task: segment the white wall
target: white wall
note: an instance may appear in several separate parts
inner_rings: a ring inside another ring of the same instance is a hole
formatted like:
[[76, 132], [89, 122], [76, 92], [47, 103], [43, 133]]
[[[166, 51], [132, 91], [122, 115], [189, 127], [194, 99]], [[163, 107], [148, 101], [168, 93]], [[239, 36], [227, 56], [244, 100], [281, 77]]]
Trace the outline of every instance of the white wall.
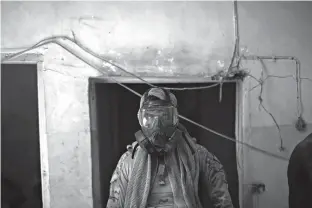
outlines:
[[[276, 55], [287, 56], [291, 55], [299, 58], [301, 62], [301, 76], [312, 78], [311, 58], [312, 52], [312, 26], [310, 22], [312, 18], [311, 10], [312, 6], [312, 2], [239, 2], [239, 14], [241, 37], [241, 44], [247, 46], [250, 54], [265, 55], [271, 56]], [[277, 128], [272, 119], [265, 111], [258, 108], [259, 102], [258, 98], [260, 87], [248, 93], [248, 90], [257, 83], [251, 79], [245, 82], [245, 98], [244, 102], [245, 106], [245, 119], [244, 140], [249, 143], [258, 147], [285, 157], [289, 157], [295, 145], [312, 131], [312, 94], [310, 90], [312, 87], [312, 81], [306, 79], [302, 80], [302, 97], [304, 110], [303, 117], [308, 124], [306, 133], [299, 133], [295, 128], [295, 123], [297, 119], [296, 92], [296, 81], [292, 78], [271, 78], [265, 82], [263, 90], [263, 104], [274, 116], [281, 129], [281, 133], [286, 151], [281, 153], [279, 150], [279, 136]], [[248, 184], [254, 181], [259, 181], [265, 183], [267, 191], [262, 195], [259, 196], [259, 207], [273, 207], [284, 208], [288, 207], [287, 163], [244, 148], [244, 163], [245, 165], [244, 184]], [[265, 61], [267, 68], [267, 73], [282, 76], [295, 75], [295, 63], [290, 61], [279, 61], [275, 63], [271, 61]], [[260, 77], [261, 71], [261, 64], [257, 61], [249, 61], [245, 63], [245, 67], [251, 70], [254, 76]], [[250, 205], [249, 200], [246, 200], [246, 204]], [[248, 185], [245, 185], [245, 189], [248, 190]]]
[[[28, 46], [47, 36], [64, 34], [71, 35], [72, 29], [77, 38], [87, 46], [135, 72], [146, 72], [150, 74], [165, 74], [171, 76], [179, 73], [201, 76], [215, 73], [222, 63], [228, 64], [232, 53], [234, 36], [232, 2], [135, 2], [2, 2], [1, 21], [1, 48], [19, 48]], [[79, 207], [92, 207], [91, 184], [91, 168], [89, 122], [87, 91], [87, 76], [94, 76], [99, 74], [59, 47], [51, 45], [45, 49], [45, 66], [44, 79], [45, 83], [47, 124], [52, 207], [62, 208]], [[238, 2], [239, 13], [240, 41], [242, 47], [247, 47], [249, 54], [264, 55], [294, 55], [302, 61], [302, 77], [312, 77], [311, 65], [312, 43], [311, 12], [312, 6], [311, 2]], [[287, 151], [282, 153], [278, 151], [278, 135], [272, 119], [264, 112], [258, 110], [257, 89], [248, 94], [248, 89], [255, 83], [249, 79], [245, 80], [245, 132], [244, 141], [287, 157], [297, 142], [304, 138], [307, 133], [297, 133], [294, 127], [296, 116], [295, 83], [293, 79], [272, 79], [265, 83], [264, 94], [264, 105], [273, 113], [281, 127]], [[259, 180], [266, 184], [267, 190], [259, 199], [260, 207], [271, 207], [282, 208], [287, 207], [287, 199], [288, 191], [286, 173], [287, 163], [244, 149], [244, 185]], [[303, 118], [312, 125], [312, 99], [310, 90], [312, 83], [308, 80], [302, 80], [302, 91], [305, 110]], [[270, 73], [282, 75], [294, 74], [294, 63], [282, 61], [267, 65]], [[256, 76], [260, 76], [260, 63], [249, 61], [243, 64]], [[307, 131], [312, 129], [310, 124]]]

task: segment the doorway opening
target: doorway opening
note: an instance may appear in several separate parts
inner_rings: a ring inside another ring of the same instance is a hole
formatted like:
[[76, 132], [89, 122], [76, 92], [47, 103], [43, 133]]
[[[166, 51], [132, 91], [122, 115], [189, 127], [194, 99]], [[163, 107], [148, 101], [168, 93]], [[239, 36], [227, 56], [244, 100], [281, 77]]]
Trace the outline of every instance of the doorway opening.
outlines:
[[39, 135], [39, 118], [38, 107], [37, 64], [1, 64], [1, 207], [30, 208], [42, 208], [41, 177], [40, 152]]
[[[116, 83], [111, 81], [107, 78], [91, 78], [89, 81], [89, 99], [91, 127], [92, 169], [92, 183], [94, 208], [99, 208], [106, 207], [109, 192], [110, 180], [113, 172], [120, 157], [126, 150], [126, 146], [135, 141], [134, 133], [140, 128], [137, 118], [137, 112], [139, 108], [139, 97]], [[173, 91], [177, 98], [178, 104], [178, 111], [182, 115], [214, 130], [235, 139], [236, 93], [237, 82], [225, 82], [222, 88], [222, 99], [219, 103], [220, 87], [213, 87], [208, 89], [194, 90]], [[235, 142], [230, 141], [200, 128], [186, 121], [181, 120], [191, 135], [197, 139], [198, 143], [204, 146], [211, 152], [217, 156], [223, 165], [226, 172], [229, 186], [229, 190], [235, 207], [239, 207], [239, 187], [236, 154], [236, 146]], [[203, 79], [196, 79], [192, 80], [175, 78], [163, 79], [161, 83], [153, 78], [144, 78], [159, 86], [178, 87], [197, 87], [210, 85]], [[139, 83], [134, 79], [122, 77], [115, 77], [113, 78], [139, 93], [142, 94], [150, 87], [143, 83]]]

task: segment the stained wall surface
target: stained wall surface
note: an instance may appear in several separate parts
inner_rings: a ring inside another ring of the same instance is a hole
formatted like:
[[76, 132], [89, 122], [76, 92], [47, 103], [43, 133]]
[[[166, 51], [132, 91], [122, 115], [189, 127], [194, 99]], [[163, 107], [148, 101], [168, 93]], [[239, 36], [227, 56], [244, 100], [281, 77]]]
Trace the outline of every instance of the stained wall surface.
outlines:
[[[1, 48], [24, 48], [35, 43], [48, 36], [57, 35], [72, 35], [83, 44], [110, 60], [116, 61], [130, 71], [152, 75], [174, 76], [181, 74], [192, 76], [208, 76], [227, 66], [230, 61], [233, 49], [234, 36], [233, 19], [233, 2], [22, 2], [1, 2]], [[87, 91], [88, 87], [87, 76], [96, 76], [100, 74], [60, 47], [53, 45], [43, 46], [44, 60], [44, 74], [51, 194], [51, 207], [92, 207], [90, 140], [88, 101]], [[301, 71], [302, 77], [312, 77], [311, 65], [312, 43], [311, 12], [312, 6], [311, 2], [238, 2], [241, 52], [254, 55], [292, 55], [298, 57], [302, 63]], [[310, 91], [312, 82], [308, 79], [302, 79], [302, 93], [305, 119], [309, 125], [306, 133], [298, 133], [293, 126], [297, 118], [296, 93], [296, 82], [291, 78], [270, 78], [265, 83], [263, 96], [264, 104], [274, 116], [280, 126], [286, 149], [285, 153], [278, 150], [279, 138], [277, 129], [272, 119], [266, 112], [258, 109], [258, 100], [259, 88], [249, 91], [257, 83], [249, 78], [244, 81], [244, 110], [245, 124], [243, 140], [256, 146], [288, 157], [294, 147], [312, 128], [312, 97]], [[259, 196], [259, 207], [272, 207], [283, 208], [287, 207], [288, 188], [286, 174], [287, 162], [285, 162], [244, 149], [243, 156], [243, 184], [247, 184], [244, 189], [245, 207], [253, 207], [249, 203], [252, 198], [248, 193], [248, 184], [259, 180], [266, 184], [266, 192]], [[267, 66], [267, 73], [278, 75], [294, 75], [296, 65], [289, 61], [279, 61], [275, 63], [265, 62]], [[256, 61], [245, 61], [244, 65], [256, 78], [261, 75], [261, 65]]]

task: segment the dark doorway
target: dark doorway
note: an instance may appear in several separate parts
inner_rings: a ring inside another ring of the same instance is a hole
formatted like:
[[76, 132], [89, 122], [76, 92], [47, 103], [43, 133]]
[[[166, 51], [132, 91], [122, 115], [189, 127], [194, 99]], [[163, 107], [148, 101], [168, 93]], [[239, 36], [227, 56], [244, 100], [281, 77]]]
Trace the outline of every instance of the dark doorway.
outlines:
[[[93, 161], [93, 169], [98, 169], [100, 182], [95, 180], [94, 183], [101, 183], [98, 191], [102, 192], [99, 198], [101, 206], [105, 208], [108, 197], [111, 176], [120, 156], [126, 151], [126, 146], [136, 140], [134, 134], [140, 127], [137, 118], [137, 113], [139, 106], [139, 97], [131, 92], [115, 83], [104, 83], [91, 78], [89, 91], [91, 119], [91, 127], [92, 131], [91, 135], [93, 143], [96, 141], [96, 145], [91, 145], [94, 149], [92, 150], [93, 160], [100, 160], [97, 163]], [[233, 138], [235, 137], [235, 120], [236, 98], [236, 83], [223, 83], [222, 101], [219, 103], [219, 87], [213, 87], [208, 89], [180, 91], [174, 91], [178, 101], [178, 109], [180, 114], [214, 130]], [[228, 177], [228, 181], [233, 202], [235, 207], [239, 208], [238, 185], [238, 178], [236, 158], [236, 145], [233, 141], [226, 140], [212, 133], [206, 131], [186, 121], [181, 120], [192, 136], [197, 138], [198, 142], [218, 157], [223, 164]], [[168, 83], [157, 84], [172, 87], [193, 87], [207, 85], [207, 83], [180, 83], [178, 84]], [[142, 94], [150, 87], [145, 84], [124, 83], [130, 88]], [[94, 167], [96, 165], [100, 167]]]
[[37, 72], [37, 64], [1, 64], [1, 207], [20, 208], [42, 208], [41, 183], [40, 160], [39, 138], [38, 107]]

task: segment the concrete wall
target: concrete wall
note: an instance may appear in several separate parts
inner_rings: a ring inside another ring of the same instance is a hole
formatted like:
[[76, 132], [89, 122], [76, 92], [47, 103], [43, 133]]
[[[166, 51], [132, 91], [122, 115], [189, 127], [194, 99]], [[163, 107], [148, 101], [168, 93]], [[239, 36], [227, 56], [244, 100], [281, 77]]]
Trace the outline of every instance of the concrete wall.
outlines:
[[[71, 35], [73, 31], [77, 39], [97, 52], [121, 64], [131, 71], [171, 76], [179, 73], [199, 76], [212, 74], [228, 64], [232, 53], [234, 36], [233, 27], [233, 2], [227, 2], [99, 2], [2, 2], [1, 21], [1, 48], [19, 48], [28, 46], [47, 36], [64, 34]], [[43, 49], [45, 56], [45, 69], [44, 73], [51, 191], [51, 204], [53, 208], [92, 207], [91, 186], [91, 170], [89, 118], [87, 92], [87, 76], [94, 76], [99, 74], [58, 46], [48, 46]], [[310, 25], [312, 4], [308, 2], [238, 2], [241, 46], [247, 48], [249, 54], [266, 55], [295, 55], [302, 61], [302, 77], [312, 77], [311, 63], [312, 43], [309, 39], [312, 35], [312, 29]], [[296, 94], [294, 79], [280, 79], [272, 78], [264, 85], [264, 105], [273, 113], [281, 127], [287, 152], [278, 153], [279, 136], [272, 120], [263, 110], [259, 112], [257, 99], [258, 89], [247, 91], [255, 83], [249, 79], [245, 80], [244, 113], [245, 119], [244, 140], [258, 147], [280, 154], [288, 156], [293, 148], [307, 133], [297, 133], [294, 127], [296, 116]], [[244, 149], [244, 175], [242, 184], [248, 184], [254, 181], [260, 181], [266, 183], [267, 191], [259, 197], [260, 208], [272, 207], [281, 208], [287, 207], [287, 186], [286, 173], [287, 163]], [[308, 91], [312, 83], [306, 79], [302, 81], [304, 109], [304, 117], [309, 124], [308, 131], [312, 130], [312, 97]], [[283, 75], [294, 74], [295, 64], [282, 61], [275, 63], [267, 64], [268, 72]], [[261, 71], [260, 63], [249, 61], [243, 64], [255, 76], [259, 76]], [[253, 207], [249, 203], [251, 198], [246, 194], [246, 207]]]
[[[298, 57], [302, 63], [301, 72], [301, 76], [312, 78], [311, 58], [312, 52], [312, 27], [310, 21], [312, 17], [311, 11], [312, 7], [312, 2], [239, 2], [239, 15], [240, 24], [241, 44], [247, 46], [250, 54], [267, 55], [292, 55]], [[286, 150], [283, 152], [279, 152], [279, 136], [278, 131], [272, 119], [263, 109], [259, 110], [259, 103], [258, 96], [260, 92], [260, 87], [249, 92], [249, 89], [258, 84], [251, 79], [245, 82], [244, 114], [245, 120], [244, 137], [244, 141], [282, 156], [289, 157], [295, 145], [312, 131], [312, 94], [310, 90], [312, 87], [312, 80], [302, 79], [302, 96], [304, 111], [303, 116], [307, 124], [307, 132], [303, 133], [299, 133], [295, 128], [295, 124], [297, 117], [296, 94], [296, 83], [294, 78], [269, 78], [265, 83], [263, 90], [263, 104], [274, 116], [281, 129], [281, 133]], [[258, 197], [258, 207], [273, 207], [284, 208], [288, 207], [288, 188], [286, 171], [288, 163], [250, 150], [244, 149], [244, 177], [245, 191], [249, 190], [247, 185], [254, 181], [259, 181], [265, 183], [267, 191]], [[288, 61], [279, 61], [275, 63], [271, 61], [265, 61], [267, 70], [264, 70], [264, 74], [271, 74], [280, 76], [295, 75], [295, 63]], [[249, 61], [244, 64], [246, 68], [250, 69], [255, 77], [261, 77], [261, 64], [257, 61]], [[249, 198], [246, 198], [247, 207], [251, 207]]]

